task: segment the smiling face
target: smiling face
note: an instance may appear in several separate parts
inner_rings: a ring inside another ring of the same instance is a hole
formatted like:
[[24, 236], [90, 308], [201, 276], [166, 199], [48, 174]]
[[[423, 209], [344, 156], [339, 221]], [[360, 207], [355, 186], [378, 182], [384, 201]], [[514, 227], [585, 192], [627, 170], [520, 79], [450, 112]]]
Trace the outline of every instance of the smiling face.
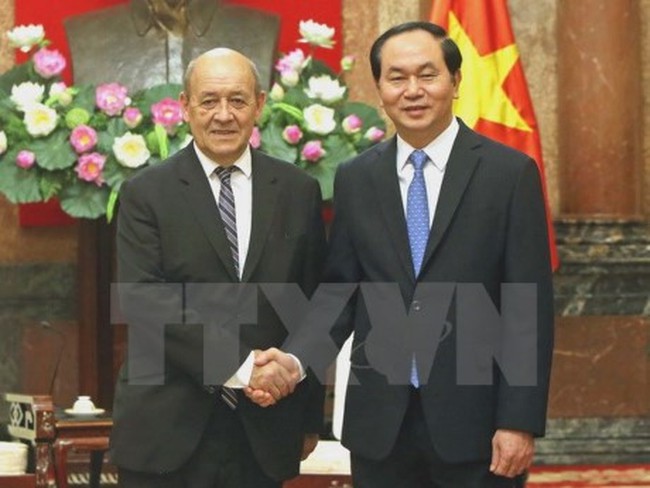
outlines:
[[381, 70], [377, 87], [382, 106], [394, 124], [399, 135], [407, 142], [417, 148], [424, 147], [448, 127], [452, 119], [452, 103], [457, 94], [461, 76], [459, 70], [454, 76], [450, 73], [445, 63], [440, 41], [424, 30], [414, 30], [399, 34], [387, 40], [381, 50]]
[[242, 154], [248, 144], [256, 119], [260, 115], [265, 99], [265, 93], [256, 90], [256, 80], [250, 61], [240, 53], [227, 49], [215, 49], [204, 54], [197, 58], [191, 70], [185, 91], [181, 95], [180, 100], [183, 106], [185, 120], [189, 123], [193, 137], [199, 149], [214, 161], [224, 166], [232, 165]]

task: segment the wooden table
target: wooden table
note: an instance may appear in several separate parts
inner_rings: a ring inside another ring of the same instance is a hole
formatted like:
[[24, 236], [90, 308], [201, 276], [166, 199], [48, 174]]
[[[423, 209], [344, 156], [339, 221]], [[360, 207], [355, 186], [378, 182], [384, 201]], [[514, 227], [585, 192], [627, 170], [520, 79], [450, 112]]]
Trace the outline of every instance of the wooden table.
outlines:
[[75, 450], [90, 452], [91, 463], [89, 487], [98, 488], [104, 454], [107, 450], [113, 420], [107, 416], [87, 419], [73, 418], [55, 411], [51, 397], [46, 395], [26, 395], [7, 393], [5, 398], [9, 404], [9, 433], [16, 438], [28, 441], [33, 444], [35, 451], [35, 485], [24, 485], [39, 488], [47, 488], [52, 482], [56, 482], [57, 488], [68, 488], [67, 458], [70, 451]]
[[35, 474], [25, 474], [23, 475], [0, 475], [0, 486], [3, 488], [35, 488]]

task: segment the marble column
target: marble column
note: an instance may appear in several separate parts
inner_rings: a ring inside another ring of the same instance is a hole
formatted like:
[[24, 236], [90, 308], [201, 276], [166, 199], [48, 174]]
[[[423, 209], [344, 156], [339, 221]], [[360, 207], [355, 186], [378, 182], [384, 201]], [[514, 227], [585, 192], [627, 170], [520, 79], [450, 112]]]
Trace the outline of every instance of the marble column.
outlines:
[[559, 153], [561, 172], [561, 214], [571, 216], [633, 219], [641, 214], [642, 148], [642, 104], [640, 72], [641, 53], [640, 19], [638, 0], [572, 0], [558, 3], [558, 87]]

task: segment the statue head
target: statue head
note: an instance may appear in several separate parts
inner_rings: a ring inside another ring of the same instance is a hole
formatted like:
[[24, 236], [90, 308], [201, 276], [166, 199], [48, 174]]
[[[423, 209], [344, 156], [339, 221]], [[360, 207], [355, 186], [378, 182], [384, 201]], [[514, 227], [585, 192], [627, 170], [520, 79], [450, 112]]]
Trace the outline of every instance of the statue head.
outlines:
[[152, 27], [164, 32], [168, 32], [180, 36], [184, 35], [189, 25], [193, 28], [196, 34], [200, 36], [209, 25], [219, 4], [219, 0], [131, 0], [130, 6], [134, 22], [139, 33], [144, 34]]

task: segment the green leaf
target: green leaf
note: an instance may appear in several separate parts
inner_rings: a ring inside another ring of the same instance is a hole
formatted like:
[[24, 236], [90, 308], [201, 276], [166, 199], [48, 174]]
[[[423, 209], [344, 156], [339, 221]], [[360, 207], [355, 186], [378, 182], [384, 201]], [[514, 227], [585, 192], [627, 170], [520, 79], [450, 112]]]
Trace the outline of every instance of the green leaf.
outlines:
[[325, 200], [331, 199], [333, 195], [333, 186], [334, 178], [338, 165], [345, 161], [349, 160], [357, 154], [353, 146], [343, 138], [337, 135], [327, 137], [323, 144], [327, 154], [322, 159], [315, 163], [307, 163], [305, 170], [319, 181], [323, 198]]
[[32, 78], [31, 65], [34, 64], [30, 61], [18, 65], [0, 75], [0, 89], [7, 94], [10, 94], [12, 87], [26, 81], [31, 81]]
[[159, 124], [155, 124], [154, 129], [155, 134], [158, 144], [159, 152], [161, 159], [166, 159], [169, 154], [169, 150], [168, 137], [164, 127]]
[[73, 184], [61, 191], [59, 196], [61, 207], [65, 212], [74, 217], [79, 218], [87, 218], [92, 219], [97, 218], [105, 214], [108, 202], [110, 191], [106, 186], [99, 188], [93, 183], [84, 182], [80, 180], [76, 180]]
[[333, 78], [336, 78], [337, 76], [329, 66], [323, 62], [312, 57], [312, 60], [307, 70], [309, 76], [328, 75]]
[[293, 118], [299, 123], [302, 124], [304, 120], [303, 112], [298, 108], [294, 106], [287, 103], [282, 102], [278, 102], [273, 105], [273, 110], [281, 111], [289, 115]]
[[40, 187], [40, 191], [45, 201], [46, 201], [58, 194], [64, 186], [65, 180], [65, 172], [61, 171], [41, 171], [40, 174], [41, 178], [39, 183]]
[[107, 222], [110, 223], [112, 222], [114, 216], [114, 212], [118, 197], [118, 192], [114, 190], [110, 192], [106, 210], [106, 214]]
[[[298, 86], [291, 88], [286, 92], [282, 102], [275, 102], [278, 103], [282, 103], [293, 106], [297, 107], [300, 109], [304, 108], [312, 104], [317, 102], [313, 100], [305, 93], [302, 85], [298, 85]], [[302, 109], [301, 112], [302, 115]]]
[[298, 154], [298, 148], [287, 143], [282, 137], [282, 133], [283, 129], [278, 125], [274, 124], [270, 124], [261, 132], [262, 140], [262, 149], [267, 153], [280, 159], [293, 163], [297, 160]]
[[105, 181], [110, 188], [115, 191], [119, 191], [120, 188], [123, 182], [134, 174], [137, 170], [124, 167], [117, 162], [115, 158], [112, 155], [107, 158], [102, 175]]
[[45, 138], [38, 138], [29, 144], [29, 148], [36, 156], [37, 165], [48, 170], [65, 169], [74, 165], [77, 157], [70, 144], [68, 138], [69, 134], [67, 130], [58, 129], [54, 132]]
[[43, 200], [40, 192], [38, 174], [38, 168], [34, 167], [27, 169], [20, 168], [14, 164], [16, 152], [10, 152], [5, 154], [4, 158], [0, 159], [0, 192], [5, 195], [8, 200], [14, 204], [39, 202]]
[[96, 99], [95, 95], [96, 91], [94, 86], [88, 85], [81, 86], [75, 86], [78, 90], [78, 92], [74, 98], [70, 108], [82, 108], [92, 114], [95, 109]]
[[177, 101], [182, 90], [182, 85], [178, 84], [161, 84], [147, 89], [143, 91], [141, 91], [134, 95], [137, 101], [137, 103], [144, 117], [150, 116], [151, 112], [151, 105], [165, 98], [171, 98]]

